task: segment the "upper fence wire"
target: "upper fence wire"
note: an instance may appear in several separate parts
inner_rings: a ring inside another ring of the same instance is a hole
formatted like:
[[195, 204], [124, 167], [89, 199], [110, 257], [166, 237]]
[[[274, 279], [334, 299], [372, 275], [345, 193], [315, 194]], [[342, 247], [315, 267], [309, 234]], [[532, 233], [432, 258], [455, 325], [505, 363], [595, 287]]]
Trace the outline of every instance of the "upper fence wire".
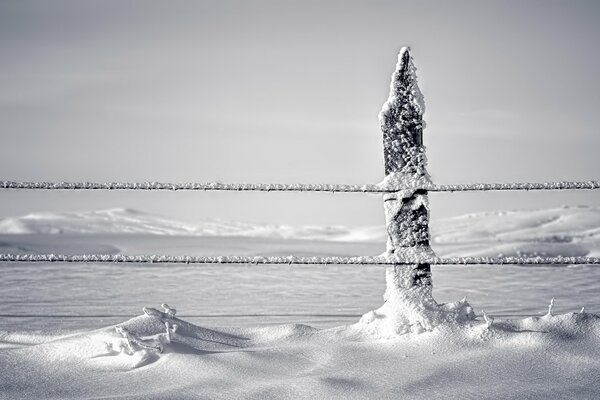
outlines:
[[235, 264], [268, 265], [273, 264], [286, 265], [371, 265], [378, 266], [426, 264], [437, 265], [568, 265], [576, 264], [600, 265], [600, 257], [588, 257], [580, 256], [566, 257], [562, 256], [554, 257], [537, 256], [533, 257], [510, 256], [506, 257], [439, 257], [432, 255], [423, 256], [418, 254], [403, 256], [369, 256], [343, 257], [331, 256], [327, 257], [283, 256], [192, 256], [93, 254], [70, 255], [52, 254], [0, 254], [0, 262], [27, 262], [31, 263], [42, 262], [87, 263], [127, 263], [144, 264], [148, 263], [181, 264]]
[[192, 182], [184, 183], [138, 182], [35, 182], [13, 181], [0, 181], [0, 189], [45, 190], [126, 190], [203, 191], [256, 191], [269, 192], [273, 191], [296, 192], [327, 192], [358, 193], [388, 193], [411, 189], [421, 189], [433, 192], [491, 191], [544, 190], [587, 190], [600, 189], [600, 181], [590, 180], [588, 181], [563, 181], [532, 183], [527, 182], [515, 183], [485, 183], [463, 184], [436, 184], [424, 182], [411, 186], [398, 186], [378, 184], [309, 184], [297, 183], [287, 184], [277, 183], [273, 184], [251, 183]]

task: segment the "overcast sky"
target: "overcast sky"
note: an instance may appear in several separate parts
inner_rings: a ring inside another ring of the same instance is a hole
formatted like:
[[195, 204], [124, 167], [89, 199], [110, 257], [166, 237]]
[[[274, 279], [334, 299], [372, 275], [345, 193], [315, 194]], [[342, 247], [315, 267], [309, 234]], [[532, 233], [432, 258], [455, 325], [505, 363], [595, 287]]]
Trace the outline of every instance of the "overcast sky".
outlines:
[[[427, 106], [425, 139], [431, 175], [436, 183], [491, 182], [600, 179], [598, 119], [600, 108], [600, 23], [600, 2], [596, 1], [209, 1], [18, 1], [0, 1], [0, 180], [23, 180], [291, 182], [321, 183], [373, 183], [383, 179], [382, 143], [377, 116], [387, 94], [399, 47], [411, 45]], [[117, 207], [128, 207], [188, 220], [209, 217], [272, 223], [366, 225], [384, 222], [380, 197], [356, 194], [164, 193], [60, 192], [0, 191], [0, 217], [40, 211], [90, 210]], [[600, 205], [599, 192], [431, 194], [433, 218], [483, 210], [547, 207], [563, 204]]]

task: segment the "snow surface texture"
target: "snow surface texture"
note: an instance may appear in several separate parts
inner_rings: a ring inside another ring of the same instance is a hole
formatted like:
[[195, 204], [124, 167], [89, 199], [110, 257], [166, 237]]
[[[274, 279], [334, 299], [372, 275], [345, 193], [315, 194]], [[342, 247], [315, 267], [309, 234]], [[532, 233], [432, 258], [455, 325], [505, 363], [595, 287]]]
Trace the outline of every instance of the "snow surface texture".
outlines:
[[304, 325], [285, 325], [257, 328], [210, 329], [191, 324], [167, 311], [145, 308], [144, 314], [117, 325], [93, 331], [57, 337], [4, 334], [0, 339], [4, 347], [0, 352], [0, 399], [14, 399], [115, 397], [138, 398], [247, 398], [251, 399], [310, 398], [336, 398], [495, 399], [499, 398], [518, 399], [592, 399], [600, 396], [600, 317], [583, 312], [510, 320], [489, 319], [442, 322], [429, 332], [389, 337], [388, 332], [366, 330], [362, 323], [320, 331]]

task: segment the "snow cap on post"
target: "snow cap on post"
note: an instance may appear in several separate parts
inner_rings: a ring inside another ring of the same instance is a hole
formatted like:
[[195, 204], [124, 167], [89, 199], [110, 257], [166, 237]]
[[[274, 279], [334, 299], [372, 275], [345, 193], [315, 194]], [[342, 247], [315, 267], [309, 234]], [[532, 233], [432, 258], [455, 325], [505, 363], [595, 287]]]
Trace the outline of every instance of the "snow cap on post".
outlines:
[[389, 98], [383, 106], [379, 116], [380, 125], [383, 133], [385, 168], [385, 174], [400, 173], [408, 175], [427, 176], [426, 169], [426, 160], [422, 143], [422, 132], [424, 125], [422, 117], [425, 111], [424, 99], [417, 83], [416, 70], [411, 56], [409, 47], [404, 47], [399, 51], [397, 67], [392, 76]]

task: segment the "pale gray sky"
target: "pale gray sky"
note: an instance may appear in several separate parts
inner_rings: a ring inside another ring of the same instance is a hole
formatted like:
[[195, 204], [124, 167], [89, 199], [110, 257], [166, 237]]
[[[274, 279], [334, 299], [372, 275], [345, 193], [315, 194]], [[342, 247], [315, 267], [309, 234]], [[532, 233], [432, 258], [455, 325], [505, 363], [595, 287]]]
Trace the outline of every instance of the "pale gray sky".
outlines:
[[[194, 1], [0, 1], [0, 180], [185, 181], [375, 183], [383, 178], [382, 147], [377, 115], [388, 94], [389, 81], [400, 46], [411, 45], [427, 107], [424, 138], [428, 151], [430, 174], [437, 183], [488, 182], [600, 179], [599, 138], [596, 119], [600, 108], [600, 45], [600, 1]], [[329, 194], [32, 192], [0, 191], [0, 217], [39, 211], [62, 211], [128, 207], [189, 220], [211, 217], [273, 223], [368, 225], [384, 221], [379, 196]], [[600, 205], [600, 192], [437, 194], [431, 196], [433, 218], [480, 210], [546, 207], [564, 204]]]

